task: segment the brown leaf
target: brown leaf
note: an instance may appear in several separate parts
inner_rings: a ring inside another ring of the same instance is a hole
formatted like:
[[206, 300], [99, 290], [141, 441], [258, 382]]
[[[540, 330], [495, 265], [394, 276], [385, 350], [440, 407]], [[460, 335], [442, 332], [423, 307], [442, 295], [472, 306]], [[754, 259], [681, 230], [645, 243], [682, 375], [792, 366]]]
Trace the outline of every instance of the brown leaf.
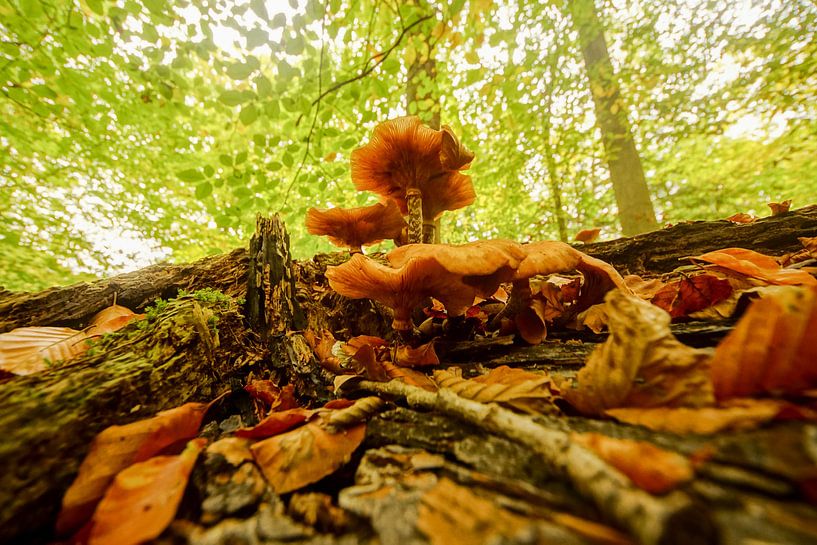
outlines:
[[592, 330], [595, 333], [600, 333], [607, 327], [608, 319], [606, 311], [606, 304], [598, 304], [590, 307], [586, 310], [578, 314], [576, 318], [577, 324], [579, 327], [585, 326]]
[[6, 333], [0, 334], [0, 370], [9, 372], [18, 375], [28, 375], [48, 369], [49, 362], [66, 361], [86, 351], [89, 347], [86, 341], [88, 337], [85, 332], [68, 328], [54, 327], [25, 327], [15, 329]]
[[579, 242], [588, 243], [595, 241], [598, 237], [600, 233], [601, 228], [595, 228], [593, 229], [587, 229], [579, 231], [575, 236], [574, 240]]
[[419, 509], [417, 528], [428, 537], [432, 545], [481, 545], [492, 543], [516, 542], [514, 538], [529, 530], [532, 523], [526, 519], [496, 505], [489, 500], [476, 495], [468, 489], [456, 484], [448, 478], [441, 478], [435, 486], [423, 495]]
[[179, 456], [159, 456], [135, 464], [121, 471], [117, 476], [94, 512], [90, 534], [89, 545], [136, 545], [158, 537], [173, 520], [199, 453], [208, 441], [202, 438], [190, 441], [184, 451]]
[[665, 286], [664, 282], [657, 278], [648, 279], [646, 280], [637, 275], [629, 275], [624, 277], [624, 281], [634, 294], [646, 300], [651, 300], [657, 292], [661, 290]]
[[179, 407], [158, 413], [155, 417], [121, 426], [112, 426], [99, 433], [93, 441], [76, 478], [64, 496], [56, 525], [58, 534], [67, 535], [80, 527], [91, 515], [115, 475], [132, 464], [146, 460], [170, 445], [196, 436], [207, 405], [200, 403], [188, 403]]
[[669, 283], [656, 293], [651, 302], [670, 313], [673, 318], [683, 317], [716, 304], [728, 298], [732, 292], [732, 287], [728, 281], [709, 274], [703, 274], [688, 278], [683, 278], [678, 281]]
[[383, 358], [388, 358], [388, 352], [384, 349], [378, 355], [372, 345], [364, 344], [355, 354], [352, 361], [357, 363], [356, 369], [368, 379], [373, 381], [386, 382], [393, 379], [431, 391], [436, 391], [436, 385], [424, 374], [406, 367], [399, 367]]
[[768, 205], [771, 210], [773, 216], [779, 215], [788, 212], [790, 208], [792, 201], [793, 200], [789, 199], [779, 203], [773, 202], [768, 203]]
[[718, 345], [711, 366], [711, 374], [716, 397], [720, 399], [745, 396], [757, 393], [797, 393], [817, 386], [817, 302], [817, 289], [791, 287], [772, 297], [764, 297], [752, 303], [733, 330]]
[[802, 244], [804, 248], [808, 253], [811, 258], [817, 259], [817, 237], [798, 237], [798, 239]]
[[326, 430], [318, 422], [311, 422], [303, 426], [259, 442], [251, 446], [254, 457], [270, 485], [278, 495], [293, 491], [315, 482], [332, 473], [346, 463], [365, 437], [366, 424], [361, 424], [333, 433]]
[[395, 364], [401, 367], [417, 367], [438, 365], [440, 363], [434, 347], [434, 342], [430, 341], [415, 348], [405, 345], [398, 345], [395, 356]]
[[439, 387], [449, 389], [461, 397], [483, 403], [497, 403], [516, 410], [533, 414], [553, 414], [559, 412], [553, 402], [559, 391], [547, 374], [540, 374], [504, 366], [500, 366], [481, 376], [470, 379], [463, 379], [461, 368], [434, 371], [434, 380]]
[[677, 453], [660, 448], [649, 442], [614, 438], [596, 433], [572, 433], [570, 439], [594, 451], [598, 456], [628, 477], [636, 486], [653, 494], [664, 494], [693, 479], [695, 474], [692, 465], [687, 458]]
[[688, 347], [676, 340], [669, 330], [670, 318], [666, 312], [637, 297], [617, 290], [608, 293], [606, 298], [610, 337], [591, 354], [585, 366], [578, 374], [578, 386], [574, 388], [562, 388], [562, 394], [571, 404], [585, 414], [600, 414], [606, 409], [619, 407], [690, 406], [712, 405], [714, 401], [709, 375], [708, 361], [711, 353], [706, 350]]
[[529, 344], [536, 345], [540, 344], [547, 336], [547, 326], [546, 322], [548, 314], [547, 304], [545, 300], [538, 298], [532, 298], [529, 305], [516, 314], [514, 318], [516, 328], [519, 335], [523, 339]]
[[117, 331], [132, 321], [143, 318], [145, 314], [137, 314], [126, 307], [114, 304], [98, 312], [91, 320], [85, 331], [90, 338]]
[[647, 408], [624, 408], [608, 409], [604, 414], [625, 423], [643, 426], [652, 430], [680, 434], [699, 434], [706, 435], [728, 430], [732, 431], [752, 429], [766, 422], [777, 419], [806, 419], [813, 420], [817, 417], [817, 413], [782, 400], [770, 399], [755, 399], [743, 398], [729, 400], [728, 404], [717, 407], [689, 408], [683, 407], [675, 408], [667, 407]]
[[711, 263], [727, 270], [737, 272], [743, 275], [761, 280], [771, 284], [786, 285], [810, 285], [817, 286], [817, 280], [807, 272], [793, 269], [782, 269], [774, 258], [753, 251], [740, 248], [729, 248], [706, 253], [690, 259]]
[[742, 224], [751, 223], [757, 220], [758, 218], [750, 214], [744, 213], [737, 213], [725, 219], [733, 223]]
[[290, 384], [283, 387], [279, 387], [269, 380], [253, 380], [243, 388], [254, 398], [262, 402], [268, 407], [269, 411], [281, 411], [298, 407], [298, 404], [294, 397], [294, 385]]
[[235, 431], [236, 437], [259, 439], [273, 436], [281, 433], [301, 424], [314, 414], [313, 410], [301, 408], [294, 408], [277, 412], [273, 412], [253, 427], [249, 428], [241, 428]]

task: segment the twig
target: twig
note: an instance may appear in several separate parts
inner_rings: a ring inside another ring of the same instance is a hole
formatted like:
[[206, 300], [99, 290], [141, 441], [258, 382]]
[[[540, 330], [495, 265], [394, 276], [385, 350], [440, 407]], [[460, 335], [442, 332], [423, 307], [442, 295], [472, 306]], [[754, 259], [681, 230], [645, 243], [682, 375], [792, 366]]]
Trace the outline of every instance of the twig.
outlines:
[[605, 516], [623, 526], [643, 545], [657, 545], [667, 543], [703, 544], [715, 542], [714, 527], [707, 513], [700, 511], [686, 494], [680, 491], [674, 491], [662, 497], [656, 497], [634, 486], [629, 479], [607, 464], [591, 451], [571, 441], [568, 433], [538, 424], [531, 418], [519, 415], [493, 404], [483, 404], [465, 399], [443, 388], [436, 392], [431, 392], [396, 381], [385, 383], [369, 381], [351, 382], [348, 386], [387, 395], [403, 397], [410, 405], [443, 412], [490, 432], [502, 435], [529, 448], [541, 457], [552, 473], [568, 480], [580, 494], [594, 503]]

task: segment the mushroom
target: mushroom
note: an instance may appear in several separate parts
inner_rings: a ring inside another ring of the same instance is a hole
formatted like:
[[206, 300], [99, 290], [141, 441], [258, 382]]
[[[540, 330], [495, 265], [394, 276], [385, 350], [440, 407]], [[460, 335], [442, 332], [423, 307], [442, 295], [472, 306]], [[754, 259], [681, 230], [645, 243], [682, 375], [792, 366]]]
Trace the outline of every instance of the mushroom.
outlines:
[[[544, 338], [545, 326], [544, 313], [533, 300], [529, 279], [534, 276], [577, 270], [582, 273], [584, 279], [574, 311], [580, 312], [603, 300], [604, 294], [615, 287], [630, 291], [620, 274], [610, 264], [582, 253], [566, 243], [555, 241], [541, 241], [520, 246], [526, 255], [512, 278], [513, 286], [510, 298], [504, 310], [494, 318], [494, 325], [499, 324], [502, 318], [515, 318], [518, 330], [525, 340], [537, 344]], [[541, 325], [535, 323], [537, 319], [541, 321]]]
[[422, 124], [417, 116], [406, 116], [387, 121], [377, 126], [368, 144], [353, 151], [351, 155], [351, 178], [357, 190], [369, 190], [397, 202], [402, 212], [409, 216], [408, 241], [414, 243], [422, 241], [425, 221], [426, 240], [434, 236], [434, 220], [445, 210], [454, 210], [471, 204], [475, 197], [470, 177], [458, 172], [470, 166], [473, 154], [462, 146], [449, 127], [445, 126], [438, 132]]
[[426, 298], [432, 296], [440, 300], [447, 308], [458, 309], [461, 314], [473, 300], [476, 289], [463, 283], [461, 276], [447, 271], [436, 259], [429, 257], [419, 257], [410, 259], [397, 269], [383, 265], [361, 254], [355, 254], [349, 261], [341, 265], [327, 268], [326, 276], [332, 289], [338, 293], [350, 298], [367, 298], [375, 300], [392, 309], [394, 314], [392, 326], [396, 331], [410, 334], [413, 328], [411, 317], [412, 310]]
[[362, 246], [375, 244], [385, 239], [392, 239], [399, 238], [406, 224], [396, 203], [388, 201], [370, 206], [346, 209], [340, 208], [333, 208], [325, 210], [310, 208], [307, 213], [305, 224], [309, 233], [317, 235], [326, 235], [334, 245], [341, 247], [348, 247], [353, 252], [362, 252]]

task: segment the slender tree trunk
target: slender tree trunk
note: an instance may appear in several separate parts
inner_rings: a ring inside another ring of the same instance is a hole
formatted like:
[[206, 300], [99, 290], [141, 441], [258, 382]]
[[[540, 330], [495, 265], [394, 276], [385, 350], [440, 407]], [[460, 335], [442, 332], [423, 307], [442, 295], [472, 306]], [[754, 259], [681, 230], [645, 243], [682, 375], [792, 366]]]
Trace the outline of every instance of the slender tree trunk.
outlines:
[[[554, 151], [551, 142], [552, 112], [553, 87], [551, 84], [547, 99], [547, 105], [543, 122], [543, 136], [545, 160], [554, 210], [554, 216], [556, 220], [560, 240], [566, 243], [568, 238], [566, 217], [562, 201], [562, 194], [561, 179], [559, 175], [557, 166], [553, 155]], [[550, 68], [549, 74], [552, 82], [555, 78], [555, 72], [557, 56], [551, 53]]]
[[595, 107], [597, 123], [601, 132], [619, 213], [620, 222], [625, 235], [629, 236], [653, 230], [658, 227], [640, 159], [636, 149], [624, 102], [621, 97], [619, 84], [615, 75], [606, 44], [601, 23], [593, 0], [573, 0], [567, 3], [579, 38], [586, 67], [587, 76]]

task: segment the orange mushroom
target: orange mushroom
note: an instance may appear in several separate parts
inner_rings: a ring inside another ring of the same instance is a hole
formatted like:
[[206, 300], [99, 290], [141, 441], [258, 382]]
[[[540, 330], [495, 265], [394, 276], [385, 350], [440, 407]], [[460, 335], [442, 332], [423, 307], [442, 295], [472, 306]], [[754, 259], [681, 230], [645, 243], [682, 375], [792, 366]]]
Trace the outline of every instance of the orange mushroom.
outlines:
[[392, 309], [394, 314], [392, 326], [396, 331], [405, 332], [413, 330], [411, 311], [426, 298], [432, 296], [440, 300], [447, 308], [458, 309], [461, 314], [473, 300], [475, 292], [474, 288], [463, 283], [460, 275], [450, 273], [434, 259], [421, 257], [410, 259], [400, 268], [394, 268], [383, 265], [361, 254], [355, 254], [349, 261], [341, 265], [327, 268], [326, 276], [331, 287], [338, 293], [350, 298], [368, 298], [379, 302]]
[[433, 240], [435, 219], [445, 210], [454, 210], [471, 204], [475, 197], [470, 177], [458, 172], [469, 166], [474, 154], [464, 148], [448, 126], [438, 132], [426, 126], [415, 116], [406, 116], [387, 121], [377, 126], [368, 144], [353, 151], [351, 155], [351, 178], [357, 190], [368, 190], [396, 201], [403, 213], [409, 216], [408, 238], [411, 243], [420, 242], [424, 238]]
[[305, 224], [309, 233], [317, 235], [326, 235], [335, 246], [350, 248], [352, 252], [361, 252], [364, 245], [371, 245], [386, 239], [392, 239], [399, 238], [406, 223], [396, 203], [389, 201], [384, 204], [380, 203], [370, 206], [346, 209], [340, 208], [334, 208], [323, 210], [312, 208], [307, 212]]

